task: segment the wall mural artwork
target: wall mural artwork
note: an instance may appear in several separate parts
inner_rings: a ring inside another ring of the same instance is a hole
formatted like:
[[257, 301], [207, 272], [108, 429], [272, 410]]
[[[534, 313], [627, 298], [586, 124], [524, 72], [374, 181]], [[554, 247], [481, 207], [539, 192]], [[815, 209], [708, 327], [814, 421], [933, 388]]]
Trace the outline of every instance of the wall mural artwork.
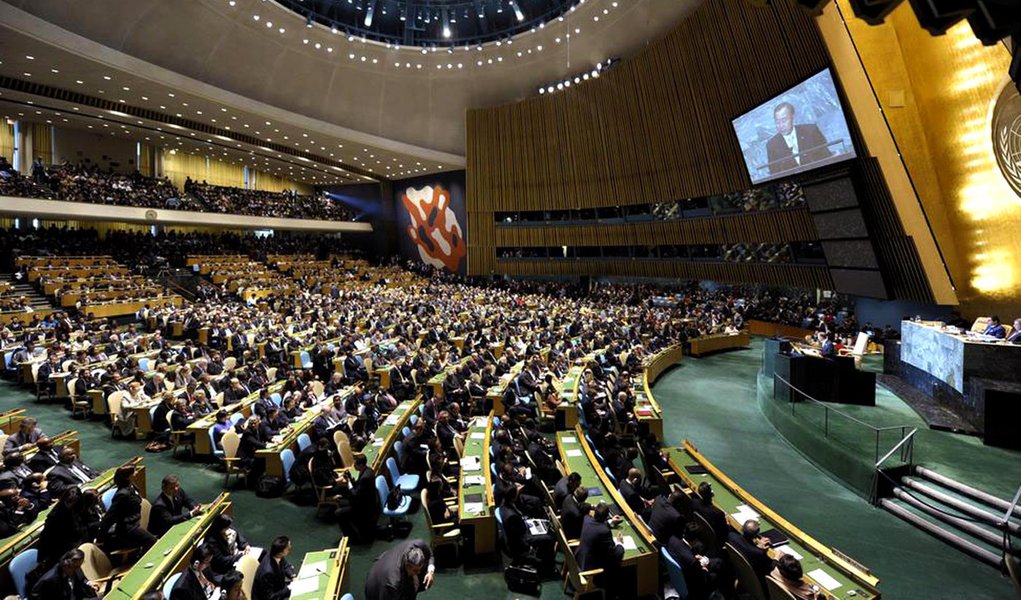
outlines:
[[407, 235], [415, 246], [422, 261], [437, 268], [444, 268], [452, 272], [461, 272], [466, 250], [464, 232], [452, 205], [450, 192], [439, 184], [425, 185], [418, 189], [408, 186], [402, 197], [402, 203], [410, 219], [406, 229]]

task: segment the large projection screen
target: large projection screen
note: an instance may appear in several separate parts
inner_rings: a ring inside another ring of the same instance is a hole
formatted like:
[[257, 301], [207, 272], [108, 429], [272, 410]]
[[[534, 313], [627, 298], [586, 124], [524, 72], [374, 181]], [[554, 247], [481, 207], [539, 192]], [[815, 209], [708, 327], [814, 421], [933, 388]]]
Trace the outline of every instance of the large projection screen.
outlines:
[[746, 167], [753, 185], [807, 171], [856, 157], [847, 123], [830, 70], [826, 69], [733, 120], [733, 126], [741, 147]]

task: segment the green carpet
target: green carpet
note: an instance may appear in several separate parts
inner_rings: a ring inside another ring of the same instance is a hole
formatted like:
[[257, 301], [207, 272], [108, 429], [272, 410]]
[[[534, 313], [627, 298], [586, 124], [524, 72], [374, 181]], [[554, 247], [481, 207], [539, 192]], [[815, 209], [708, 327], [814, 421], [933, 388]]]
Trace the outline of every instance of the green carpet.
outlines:
[[[782, 515], [824, 543], [840, 550], [872, 569], [880, 577], [883, 596], [890, 599], [1008, 598], [1012, 587], [993, 570], [975, 562], [882, 511], [873, 508], [811, 464], [781, 438], [759, 412], [755, 397], [755, 378], [762, 346], [757, 339], [750, 350], [721, 354], [702, 359], [685, 358], [681, 365], [662, 376], [654, 391], [664, 411], [666, 442], [672, 444], [687, 438], [728, 475]], [[287, 498], [263, 500], [246, 490], [232, 493], [236, 521], [254, 545], [267, 546], [275, 535], [289, 535], [293, 542], [292, 562], [298, 564], [305, 552], [334, 546], [340, 537], [338, 527], [316, 520], [314, 506], [296, 504]], [[58, 404], [36, 404], [32, 395], [7, 382], [0, 382], [0, 411], [24, 406], [48, 434], [74, 428], [80, 432], [84, 461], [98, 469], [114, 466], [142, 452], [142, 442], [112, 440], [102, 423], [76, 421]], [[966, 472], [959, 455], [988, 458], [981, 469], [967, 468], [968, 479], [983, 487], [1004, 496], [1002, 479], [1021, 480], [1019, 476], [1004, 477], [1004, 473], [1017, 473], [1019, 462], [1015, 453], [990, 451], [977, 440], [944, 434], [920, 445], [924, 463], [953, 476]], [[149, 498], [156, 495], [161, 477], [169, 473], [180, 473], [185, 489], [199, 501], [209, 501], [223, 489], [223, 475], [207, 465], [176, 459], [167, 453], [145, 455]], [[506, 590], [500, 568], [483, 566], [440, 571], [435, 589], [425, 597], [453, 597], [477, 599], [519, 598]], [[350, 591], [360, 598], [371, 562], [389, 546], [384, 541], [352, 549]], [[898, 419], [916, 419], [912, 411], [894, 398], [882, 397], [882, 413]], [[545, 584], [542, 598], [564, 598], [558, 581]], [[413, 536], [423, 537], [424, 520], [415, 514]]]

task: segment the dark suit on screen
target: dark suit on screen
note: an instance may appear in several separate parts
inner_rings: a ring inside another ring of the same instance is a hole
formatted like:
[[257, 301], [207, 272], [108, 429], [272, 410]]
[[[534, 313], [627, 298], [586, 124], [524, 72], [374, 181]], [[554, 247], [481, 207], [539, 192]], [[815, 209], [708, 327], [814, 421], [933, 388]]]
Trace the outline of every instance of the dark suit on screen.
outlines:
[[810, 123], [808, 124], [794, 125], [798, 143], [798, 155], [800, 163], [795, 157], [783, 136], [779, 132], [769, 139], [766, 145], [769, 174], [778, 174], [794, 170], [825, 159], [831, 157], [832, 153], [826, 145], [827, 141], [817, 125]]

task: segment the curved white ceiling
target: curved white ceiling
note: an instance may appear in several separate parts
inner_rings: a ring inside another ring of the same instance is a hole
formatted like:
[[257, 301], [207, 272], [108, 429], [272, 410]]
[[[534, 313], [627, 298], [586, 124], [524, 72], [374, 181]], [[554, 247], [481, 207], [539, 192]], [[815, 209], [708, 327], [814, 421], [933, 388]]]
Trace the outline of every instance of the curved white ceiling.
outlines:
[[[241, 105], [239, 97], [292, 113], [293, 124], [316, 130], [316, 121], [336, 126], [329, 136], [384, 148], [377, 138], [395, 142], [391, 151], [454, 165], [463, 164], [465, 110], [510, 102], [534, 94], [539, 85], [584, 72], [606, 58], [629, 56], [671, 29], [702, 0], [588, 0], [563, 18], [536, 31], [518, 36], [512, 44], [490, 44], [484, 47], [426, 52], [349, 39], [318, 25], [309, 29], [300, 17], [269, 0], [205, 0], [91, 0], [73, 3], [66, 0], [2, 0], [55, 26], [107, 47], [92, 59], [127, 68], [113, 56], [120, 52], [183, 76], [177, 83], [183, 91], [199, 94], [192, 84], [200, 82], [229, 93]], [[37, 40], [68, 49], [59, 29], [43, 28], [29, 34]], [[145, 78], [148, 73], [131, 72]]]

